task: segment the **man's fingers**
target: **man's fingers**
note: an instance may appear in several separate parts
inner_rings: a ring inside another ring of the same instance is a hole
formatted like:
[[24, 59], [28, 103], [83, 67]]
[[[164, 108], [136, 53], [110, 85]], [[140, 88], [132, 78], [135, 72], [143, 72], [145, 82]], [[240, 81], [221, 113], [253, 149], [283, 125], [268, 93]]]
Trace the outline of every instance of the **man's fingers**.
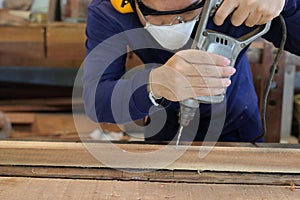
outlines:
[[220, 7], [215, 14], [214, 19], [213, 19], [215, 24], [218, 25], [222, 25], [224, 21], [238, 6], [238, 2], [237, 0], [234, 0], [230, 1], [223, 1], [223, 2]]
[[195, 77], [191, 77], [187, 79], [189, 80], [190, 86], [186, 88], [192, 87], [195, 88], [223, 88], [228, 87], [231, 83], [230, 79], [228, 78], [207, 78], [201, 77], [203, 78]]
[[214, 17], [214, 23], [217, 25], [222, 25], [225, 19], [232, 13], [230, 18], [231, 22], [234, 26], [239, 26], [243, 24], [243, 23], [247, 26], [251, 27], [255, 25], [259, 25], [264, 24], [271, 20], [279, 15], [282, 10], [284, 6], [285, 1], [283, 0], [272, 1], [272, 3], [267, 0], [224, 0], [220, 7], [217, 11]]
[[186, 76], [195, 76], [196, 73], [198, 75], [196, 76], [211, 77], [228, 77], [233, 75], [236, 71], [237, 70], [233, 67], [229, 66], [219, 66], [205, 65], [201, 65], [193, 64], [194, 70], [191, 70], [185, 73]]
[[195, 97], [204, 96], [210, 96], [219, 95], [225, 92], [225, 88], [200, 88], [202, 89], [198, 89], [195, 91], [196, 95]]
[[[239, 26], [241, 25], [248, 20], [249, 15], [250, 15], [249, 11], [244, 9], [240, 7], [238, 7], [232, 15], [231, 18], [231, 23], [235, 26]], [[250, 24], [252, 23], [251, 21]]]
[[[273, 13], [274, 15], [273, 15], [269, 13], [264, 13], [260, 19], [257, 23], [259, 25], [265, 24], [270, 21], [275, 17], [277, 17], [280, 13], [278, 11], [274, 11]], [[275, 15], [275, 13], [279, 13], [277, 14]]]
[[245, 24], [245, 25], [249, 27], [254, 27], [252, 26], [257, 25], [259, 24], [259, 20], [260, 22], [263, 18], [263, 16], [258, 16], [258, 15], [254, 13], [250, 13], [249, 17], [246, 19]]
[[203, 64], [212, 65], [223, 66], [227, 66], [230, 64], [230, 60], [228, 58], [215, 54], [199, 50], [184, 50], [179, 52], [175, 54], [180, 57], [188, 63], [195, 64]]

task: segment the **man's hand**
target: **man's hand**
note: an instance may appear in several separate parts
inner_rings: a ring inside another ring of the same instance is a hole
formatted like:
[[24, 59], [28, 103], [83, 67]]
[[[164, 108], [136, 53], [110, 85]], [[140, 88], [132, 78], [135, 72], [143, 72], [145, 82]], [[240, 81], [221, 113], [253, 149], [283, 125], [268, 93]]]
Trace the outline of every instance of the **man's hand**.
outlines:
[[251, 27], [255, 25], [261, 25], [267, 23], [280, 14], [285, 4], [285, 0], [224, 0], [222, 4], [215, 14], [214, 21], [216, 25], [222, 25], [225, 19], [232, 13], [231, 21], [234, 26], [239, 26], [243, 24], [243, 23], [247, 26]]
[[179, 101], [190, 98], [201, 96], [208, 96], [220, 94], [224, 92], [225, 88], [229, 86], [231, 82], [229, 77], [235, 73], [235, 68], [228, 66], [230, 61], [226, 58], [218, 55], [199, 50], [185, 50], [177, 53], [168, 60], [166, 64], [153, 70], [150, 82], [154, 96], [163, 97], [171, 101]]

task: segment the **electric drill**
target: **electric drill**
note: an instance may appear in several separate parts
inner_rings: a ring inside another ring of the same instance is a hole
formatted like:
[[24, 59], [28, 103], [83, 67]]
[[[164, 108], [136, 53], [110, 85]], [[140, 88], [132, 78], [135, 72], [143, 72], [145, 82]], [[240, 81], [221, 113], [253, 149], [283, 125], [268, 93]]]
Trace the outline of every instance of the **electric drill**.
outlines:
[[[200, 20], [192, 47], [192, 49], [197, 49], [202, 50], [220, 55], [225, 57], [230, 60], [230, 65], [234, 66], [237, 58], [240, 52], [248, 45], [256, 39], [261, 36], [265, 34], [270, 28], [271, 22], [259, 26], [251, 32], [244, 35], [239, 38], [234, 38], [225, 34], [211, 30], [206, 28], [207, 24], [209, 18], [214, 16], [215, 13], [220, 6], [223, 0], [206, 0], [201, 14]], [[184, 100], [180, 102], [180, 109], [179, 118], [180, 128], [178, 132], [178, 136], [176, 145], [178, 145], [183, 127], [187, 127], [189, 123], [194, 117], [195, 113], [198, 108], [200, 103], [211, 104], [220, 103], [225, 99], [226, 91], [220, 95], [210, 96], [201, 96], [194, 98]]]

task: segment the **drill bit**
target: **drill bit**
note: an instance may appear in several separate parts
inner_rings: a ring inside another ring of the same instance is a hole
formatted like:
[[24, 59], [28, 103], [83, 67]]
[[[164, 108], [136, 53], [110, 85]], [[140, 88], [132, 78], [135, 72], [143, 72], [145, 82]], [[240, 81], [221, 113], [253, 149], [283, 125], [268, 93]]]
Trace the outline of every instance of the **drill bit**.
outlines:
[[176, 145], [177, 146], [179, 145], [180, 139], [182, 134], [183, 128], [188, 126], [191, 120], [193, 120], [194, 116], [196, 112], [199, 107], [199, 103], [198, 100], [194, 99], [187, 99], [180, 102], [179, 122], [180, 126], [178, 131], [178, 135]]
[[176, 147], [178, 147], [180, 139], [182, 134], [183, 126], [180, 126], [179, 130], [178, 131], [178, 135], [176, 143]]

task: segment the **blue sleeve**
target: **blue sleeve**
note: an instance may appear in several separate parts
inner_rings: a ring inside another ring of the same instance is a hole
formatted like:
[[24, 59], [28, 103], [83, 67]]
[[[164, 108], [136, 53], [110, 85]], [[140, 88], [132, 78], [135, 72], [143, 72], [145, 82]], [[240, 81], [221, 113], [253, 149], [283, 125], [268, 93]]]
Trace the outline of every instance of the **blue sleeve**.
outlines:
[[[287, 29], [287, 39], [285, 47], [285, 50], [297, 55], [300, 55], [300, 36], [299, 38], [300, 32], [300, 0], [286, 0], [286, 2], [283, 10], [281, 14], [284, 17]], [[277, 18], [273, 20], [270, 30], [265, 36], [264, 34], [264, 38], [271, 42], [277, 47], [279, 47], [282, 36], [282, 31], [280, 22], [278, 18]]]
[[147, 86], [148, 76], [150, 70], [140, 70], [129, 77], [124, 78], [127, 47], [126, 35], [121, 33], [124, 31], [120, 20], [114, 19], [122, 16], [113, 9], [108, 1], [98, 1], [97, 5], [91, 4], [89, 8], [86, 32], [87, 37], [86, 46], [87, 55], [85, 60], [82, 79], [83, 85], [83, 97], [86, 114], [93, 120], [99, 122], [124, 123], [134, 120], [144, 118], [147, 114], [152, 104], [148, 97]]

